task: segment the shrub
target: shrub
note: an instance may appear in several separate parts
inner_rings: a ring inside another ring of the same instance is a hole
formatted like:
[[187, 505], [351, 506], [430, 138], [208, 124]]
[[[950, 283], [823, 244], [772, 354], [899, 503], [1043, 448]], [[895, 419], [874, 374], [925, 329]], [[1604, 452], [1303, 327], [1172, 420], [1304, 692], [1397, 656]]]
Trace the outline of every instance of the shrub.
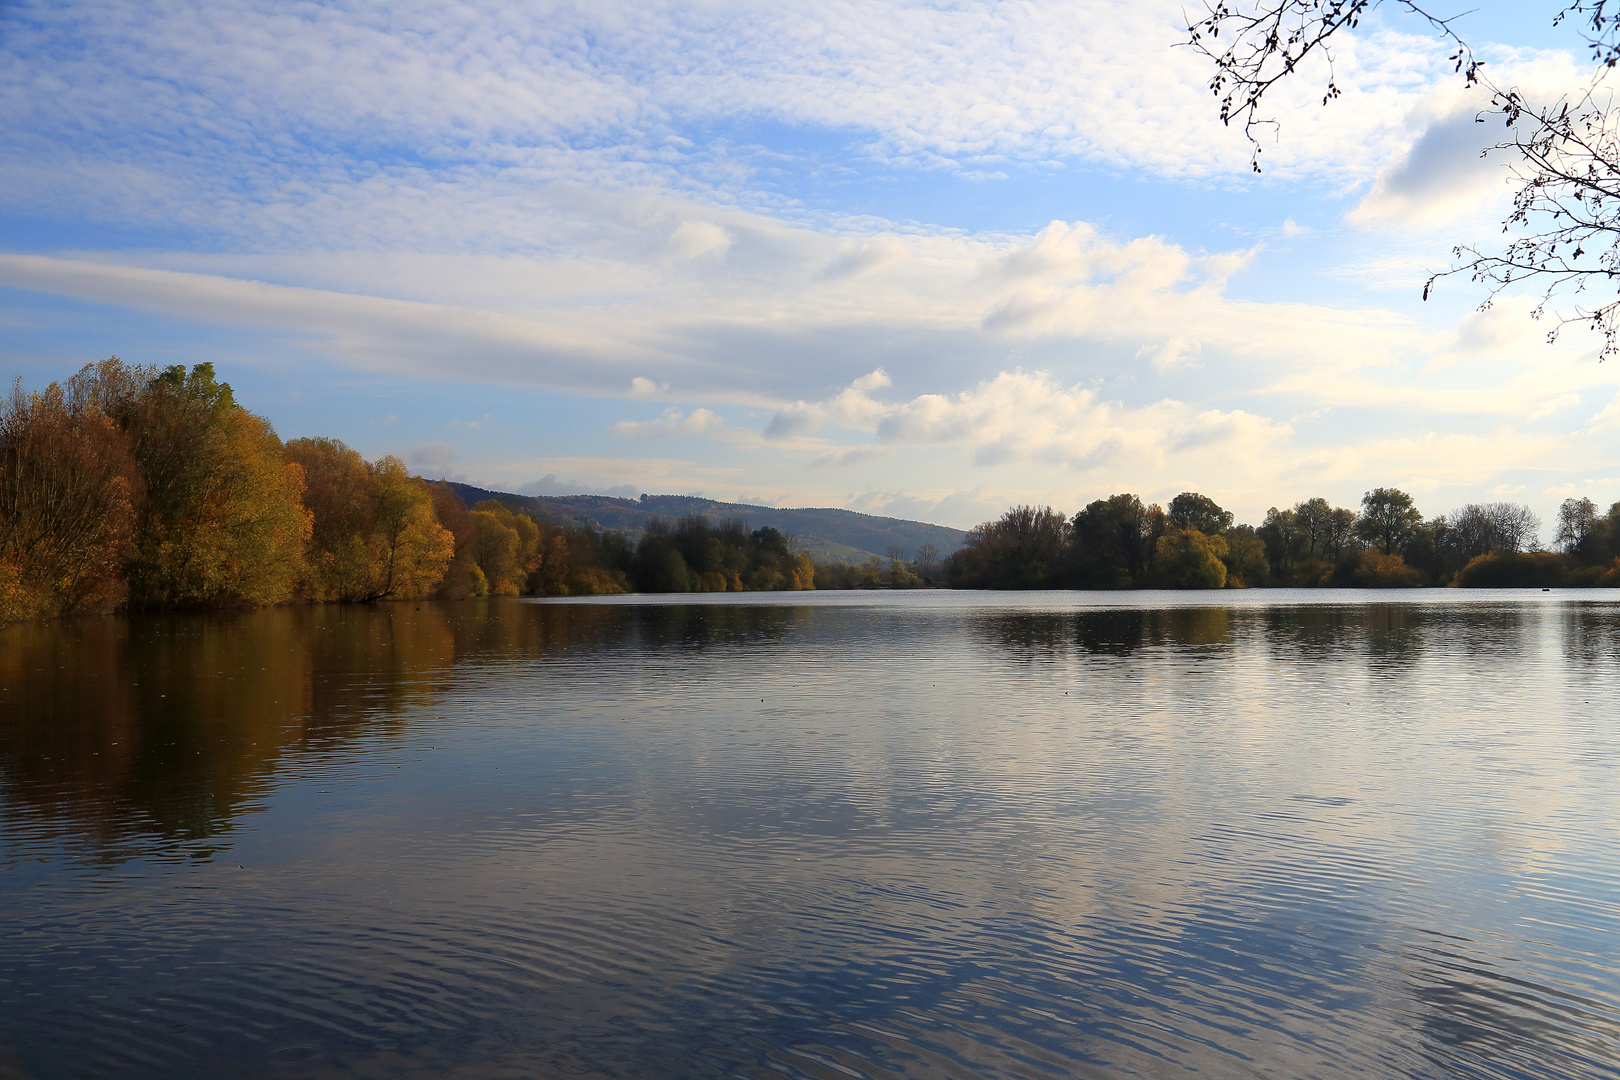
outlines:
[[1457, 573], [1453, 583], [1459, 587], [1476, 588], [1490, 587], [1503, 588], [1527, 588], [1552, 587], [1566, 584], [1569, 578], [1568, 559], [1563, 555], [1547, 552], [1501, 553], [1478, 556], [1471, 560]]
[[1219, 589], [1226, 585], [1227, 569], [1223, 559], [1229, 553], [1226, 541], [1218, 536], [1209, 536], [1196, 530], [1184, 530], [1161, 537], [1156, 544], [1156, 562], [1157, 576], [1166, 587], [1176, 589]]
[[1395, 554], [1383, 555], [1372, 549], [1361, 554], [1350, 579], [1355, 586], [1366, 588], [1402, 588], [1419, 586], [1423, 581], [1418, 571], [1408, 566], [1400, 555]]

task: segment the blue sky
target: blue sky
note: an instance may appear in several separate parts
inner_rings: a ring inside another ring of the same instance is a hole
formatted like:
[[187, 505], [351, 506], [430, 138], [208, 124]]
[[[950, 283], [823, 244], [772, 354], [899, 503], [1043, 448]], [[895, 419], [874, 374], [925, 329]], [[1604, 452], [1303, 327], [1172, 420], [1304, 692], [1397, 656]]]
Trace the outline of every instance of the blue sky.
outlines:
[[[1620, 500], [1620, 370], [1579, 330], [1551, 347], [1519, 298], [1476, 313], [1480, 294], [1461, 281], [1420, 302], [1424, 271], [1447, 266], [1451, 244], [1494, 237], [1510, 190], [1501, 165], [1478, 160], [1486, 133], [1438, 43], [1410, 21], [1371, 19], [1337, 53], [1346, 96], [1324, 111], [1313, 71], [1276, 106], [1283, 129], [1257, 179], [1240, 136], [1219, 126], [1197, 57], [1175, 46], [1180, 3], [538, 4], [160, 2], [23, 3], [0, 6], [0, 351], [30, 386], [107, 355], [157, 365], [209, 360], [283, 436], [336, 435], [372, 457], [395, 452], [421, 471], [510, 490], [687, 493], [784, 505], [833, 505], [968, 526], [1026, 500], [1066, 509], [1127, 489], [1156, 500], [1199, 489], [1248, 519], [1316, 494], [1350, 506], [1372, 485], [1407, 487], [1431, 515], [1482, 498], [1530, 502], [1546, 519], [1569, 493]], [[1487, 6], [1458, 22], [1500, 81], [1555, 95], [1585, 76], [1578, 38], [1551, 25], [1556, 3]]]

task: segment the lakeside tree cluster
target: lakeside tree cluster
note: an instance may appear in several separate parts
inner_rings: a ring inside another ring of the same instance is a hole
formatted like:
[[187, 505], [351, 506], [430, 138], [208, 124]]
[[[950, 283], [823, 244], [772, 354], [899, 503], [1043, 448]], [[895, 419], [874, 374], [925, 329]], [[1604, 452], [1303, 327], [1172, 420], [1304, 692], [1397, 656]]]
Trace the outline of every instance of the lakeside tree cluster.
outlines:
[[1552, 552], [1539, 549], [1540, 520], [1528, 507], [1509, 503], [1469, 504], [1446, 515], [1426, 519], [1409, 494], [1391, 487], [1366, 492], [1359, 510], [1334, 506], [1321, 497], [1303, 501], [1288, 509], [1271, 508], [1259, 527], [1235, 523], [1232, 514], [1201, 493], [1181, 493], [1165, 508], [1125, 493], [1092, 502], [1070, 518], [1047, 507], [1020, 506], [970, 532], [965, 546], [946, 561], [945, 577], [955, 587], [1120, 589], [1124, 588], [1367, 587], [1379, 588], [1436, 585], [1471, 587], [1620, 586], [1620, 502], [1603, 512], [1589, 499], [1567, 499], [1560, 508]]
[[815, 588], [817, 569], [778, 531], [694, 518], [651, 524], [638, 544], [619, 534], [555, 526], [492, 500], [467, 508], [450, 486], [417, 478], [395, 457], [369, 461], [334, 438], [280, 440], [268, 422], [244, 409], [209, 364], [161, 369], [127, 365], [113, 357], [39, 392], [25, 392], [19, 380], [0, 406], [0, 623], [92, 610], [254, 606], [300, 601], [346, 602], [495, 595], [590, 595], [633, 591], [702, 591]]
[[965, 547], [945, 560], [931, 545], [850, 566], [814, 562], [779, 530], [694, 517], [649, 522], [639, 540], [590, 527], [558, 527], [493, 499], [468, 508], [449, 485], [421, 480], [392, 456], [370, 461], [334, 438], [279, 439], [269, 423], [241, 407], [210, 366], [141, 368], [111, 358], [66, 381], [29, 394], [18, 382], [0, 405], [0, 623], [89, 610], [239, 607], [306, 601], [362, 603], [393, 599], [840, 588], [908, 588], [939, 584], [992, 588], [1206, 588], [1267, 586], [1620, 585], [1620, 502], [1603, 512], [1589, 499], [1567, 499], [1559, 511], [1553, 552], [1538, 549], [1540, 522], [1528, 508], [1507, 503], [1475, 504], [1426, 520], [1407, 493], [1382, 487], [1367, 494], [1357, 512], [1317, 498], [1268, 512], [1260, 527], [1242, 525], [1207, 496], [1183, 492], [1164, 509], [1127, 493], [1093, 502], [1070, 519], [1048, 508], [1020, 507], [971, 531]]

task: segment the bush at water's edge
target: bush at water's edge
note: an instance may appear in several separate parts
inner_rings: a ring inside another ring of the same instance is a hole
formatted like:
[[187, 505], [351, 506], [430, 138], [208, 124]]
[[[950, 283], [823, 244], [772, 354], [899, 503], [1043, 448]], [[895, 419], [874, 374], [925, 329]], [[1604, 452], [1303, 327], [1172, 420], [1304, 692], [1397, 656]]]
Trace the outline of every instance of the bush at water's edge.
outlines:
[[1580, 566], [1566, 555], [1548, 552], [1485, 554], [1473, 559], [1457, 573], [1454, 583], [1457, 587], [1479, 588], [1620, 587], [1620, 558], [1610, 567]]

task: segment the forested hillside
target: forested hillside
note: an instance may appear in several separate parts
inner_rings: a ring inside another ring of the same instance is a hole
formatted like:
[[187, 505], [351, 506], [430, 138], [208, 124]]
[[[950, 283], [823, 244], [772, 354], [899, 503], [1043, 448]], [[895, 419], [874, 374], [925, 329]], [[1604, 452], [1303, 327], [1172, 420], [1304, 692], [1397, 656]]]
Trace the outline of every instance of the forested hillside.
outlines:
[[737, 520], [751, 529], [770, 527], [795, 538], [800, 549], [817, 561], [857, 565], [875, 556], [888, 557], [898, 551], [903, 559], [913, 559], [929, 544], [943, 558], [958, 549], [967, 538], [964, 531], [927, 523], [870, 515], [835, 508], [804, 508], [786, 509], [720, 502], [699, 497], [670, 495], [643, 495], [637, 500], [588, 495], [562, 496], [527, 496], [492, 491], [453, 482], [449, 483], [468, 506], [490, 498], [558, 525], [590, 526], [639, 538], [649, 520], [700, 515], [710, 518]]

